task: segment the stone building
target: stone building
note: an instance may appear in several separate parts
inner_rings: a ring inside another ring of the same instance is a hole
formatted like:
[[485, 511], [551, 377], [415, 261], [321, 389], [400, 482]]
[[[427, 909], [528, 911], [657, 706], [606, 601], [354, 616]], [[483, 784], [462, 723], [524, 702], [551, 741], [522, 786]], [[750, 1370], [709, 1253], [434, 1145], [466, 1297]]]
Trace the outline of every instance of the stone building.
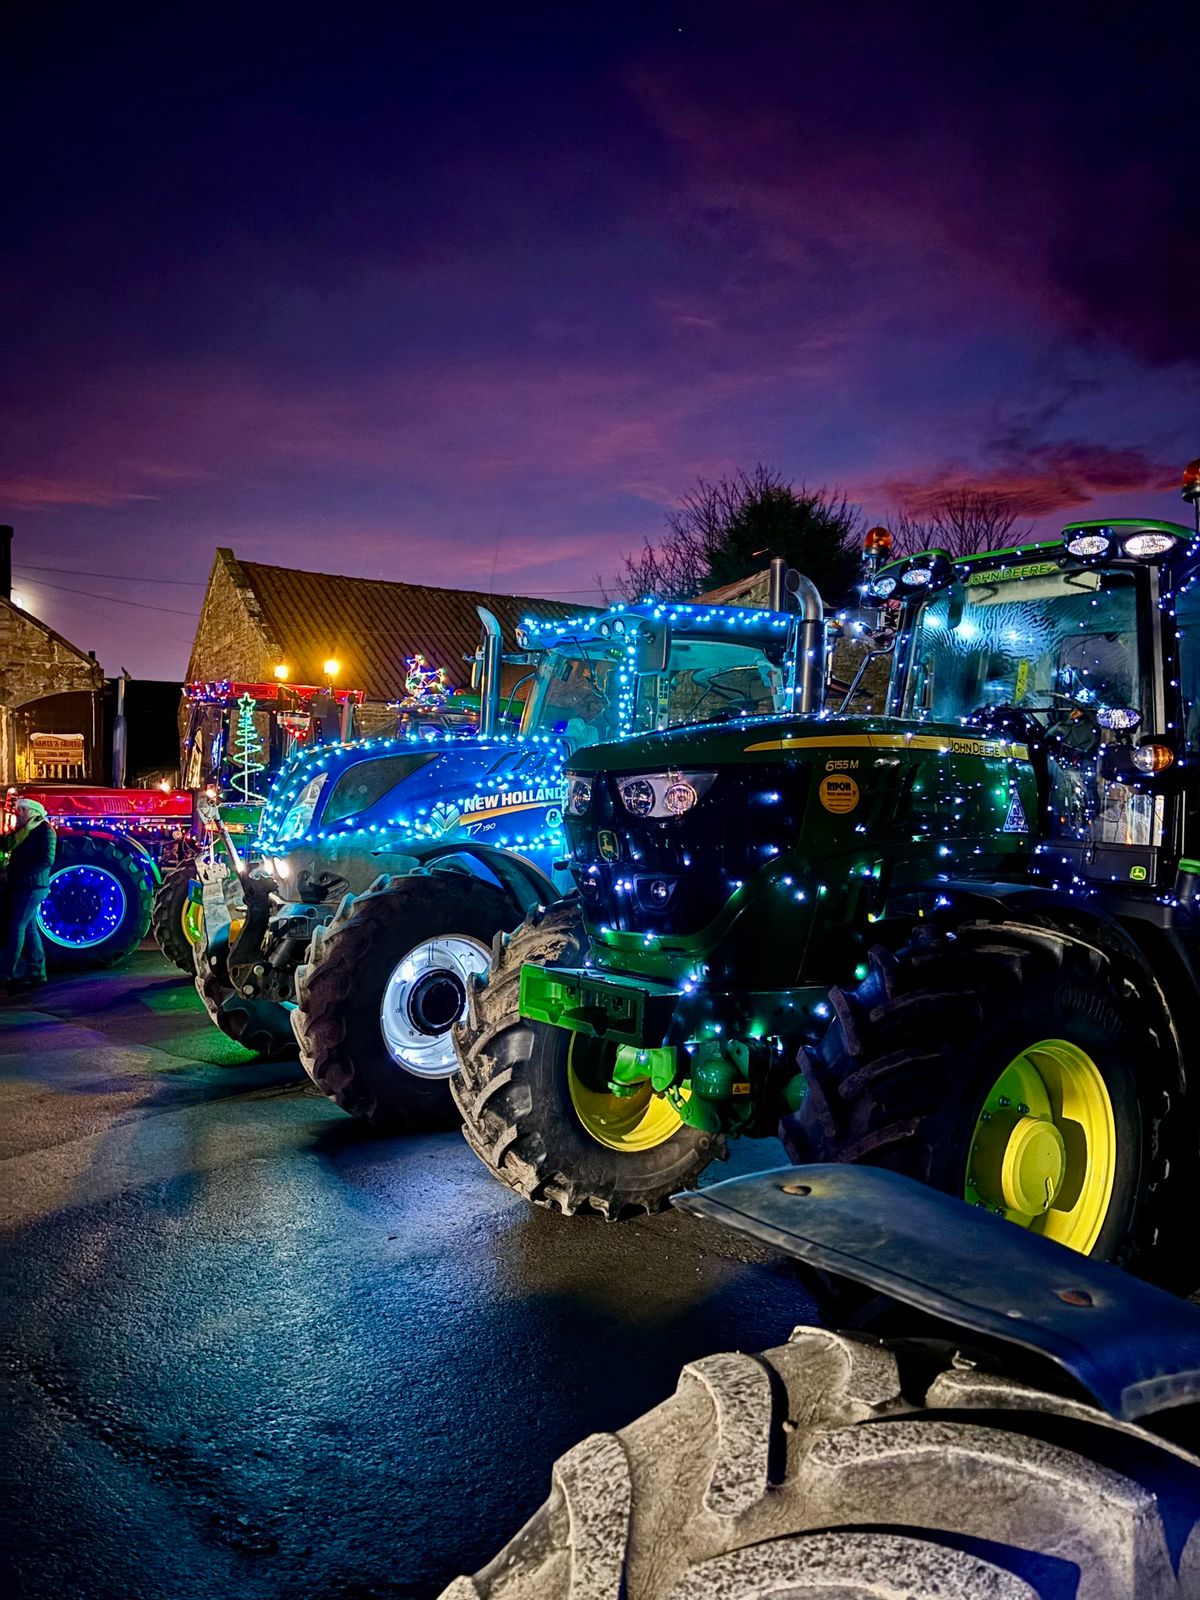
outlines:
[[[316, 573], [240, 560], [227, 548], [217, 548], [187, 670], [188, 682], [218, 681], [269, 682], [280, 665], [291, 683], [317, 685], [326, 682], [324, 663], [337, 661], [336, 685], [365, 692], [367, 720], [404, 694], [407, 660], [419, 653], [430, 666], [443, 668], [451, 685], [465, 686], [470, 672], [462, 657], [476, 649], [481, 635], [476, 605], [488, 607], [501, 623], [507, 649], [515, 649], [515, 630], [521, 616], [556, 617], [579, 614], [581, 607], [547, 600]], [[515, 682], [521, 672], [507, 668], [506, 679]]]
[[0, 782], [4, 783], [69, 780], [102, 781], [104, 763], [102, 706], [103, 672], [97, 661], [12, 601], [11, 566], [12, 527], [0, 526]]

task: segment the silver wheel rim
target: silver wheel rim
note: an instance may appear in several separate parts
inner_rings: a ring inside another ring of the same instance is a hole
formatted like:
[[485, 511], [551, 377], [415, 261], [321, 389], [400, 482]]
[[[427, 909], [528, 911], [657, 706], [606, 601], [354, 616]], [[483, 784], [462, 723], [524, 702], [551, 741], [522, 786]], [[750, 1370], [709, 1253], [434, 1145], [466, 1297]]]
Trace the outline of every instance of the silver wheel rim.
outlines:
[[456, 1067], [451, 1028], [464, 1014], [469, 976], [486, 972], [490, 963], [490, 949], [479, 941], [462, 935], [450, 935], [424, 941], [412, 949], [396, 964], [385, 986], [380, 1007], [381, 1034], [390, 1057], [397, 1065], [421, 1078], [447, 1078]]

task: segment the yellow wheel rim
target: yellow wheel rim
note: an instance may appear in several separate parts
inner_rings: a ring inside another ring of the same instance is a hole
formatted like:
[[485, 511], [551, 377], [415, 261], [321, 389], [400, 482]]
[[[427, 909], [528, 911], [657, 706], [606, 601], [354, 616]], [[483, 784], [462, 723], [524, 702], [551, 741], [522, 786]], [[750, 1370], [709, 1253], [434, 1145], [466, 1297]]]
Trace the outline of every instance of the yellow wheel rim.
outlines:
[[573, 1035], [568, 1056], [568, 1086], [574, 1111], [587, 1134], [598, 1143], [621, 1153], [650, 1150], [668, 1141], [683, 1124], [683, 1118], [665, 1095], [655, 1093], [648, 1082], [636, 1086], [630, 1094], [618, 1095], [599, 1085], [605, 1083], [619, 1051], [629, 1047], [606, 1047], [580, 1035]]
[[181, 920], [184, 937], [190, 945], [195, 946], [201, 942], [204, 929], [203, 901], [189, 897], [184, 906]]
[[990, 1090], [973, 1132], [964, 1197], [1085, 1255], [1094, 1249], [1111, 1206], [1115, 1184], [1117, 1144], [1113, 1106], [1105, 1080], [1091, 1056], [1079, 1046], [1065, 1040], [1048, 1040], [1029, 1046], [1006, 1067]]

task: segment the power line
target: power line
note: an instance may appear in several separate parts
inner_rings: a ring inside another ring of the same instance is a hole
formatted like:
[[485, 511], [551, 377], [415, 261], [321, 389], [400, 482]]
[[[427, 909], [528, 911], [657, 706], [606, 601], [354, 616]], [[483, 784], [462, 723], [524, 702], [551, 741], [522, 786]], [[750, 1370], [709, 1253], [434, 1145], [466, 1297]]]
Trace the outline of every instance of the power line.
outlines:
[[59, 567], [30, 564], [21, 564], [14, 567], [14, 572], [54, 572], [72, 576], [82, 576], [115, 581], [146, 582], [151, 583], [203, 587], [207, 587], [207, 580], [185, 580], [106, 572], [89, 572], [72, 568], [64, 569]]
[[199, 614], [195, 611], [189, 611], [152, 605], [147, 603], [105, 595], [100, 595], [70, 587], [53, 584], [41, 579], [32, 580], [32, 588], [53, 590], [57, 592], [77, 595], [91, 600], [149, 610], [165, 614], [185, 617], [195, 620]]

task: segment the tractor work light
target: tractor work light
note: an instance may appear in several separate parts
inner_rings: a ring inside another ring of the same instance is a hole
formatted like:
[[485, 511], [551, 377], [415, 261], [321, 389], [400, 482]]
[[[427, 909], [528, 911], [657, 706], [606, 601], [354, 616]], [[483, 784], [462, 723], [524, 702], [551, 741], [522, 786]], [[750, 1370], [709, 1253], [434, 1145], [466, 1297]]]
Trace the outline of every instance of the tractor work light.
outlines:
[[1111, 731], [1127, 731], [1135, 729], [1141, 724], [1141, 714], [1133, 707], [1103, 707], [1096, 712], [1096, 719], [1100, 726]]
[[288, 677], [288, 667], [286, 663], [277, 663], [273, 669], [273, 676], [278, 681], [286, 681]]
[[581, 816], [586, 813], [591, 803], [593, 783], [589, 777], [571, 776], [568, 783], [566, 810], [570, 815]]
[[932, 569], [927, 566], [914, 566], [905, 571], [902, 575], [900, 581], [904, 586], [912, 588], [927, 587], [932, 583]]
[[1093, 557], [1106, 555], [1110, 551], [1112, 544], [1112, 536], [1109, 530], [1088, 530], [1069, 528], [1063, 534], [1065, 547], [1070, 554], [1081, 557]]
[[341, 668], [340, 662], [334, 658], [329, 658], [323, 662], [323, 671], [327, 679], [331, 680], [336, 679], [340, 672]]
[[624, 808], [632, 815], [642, 818], [663, 819], [681, 816], [695, 806], [714, 781], [716, 774], [712, 772], [702, 773], [667, 772], [638, 775], [619, 780], [618, 788]]
[[1135, 558], [1150, 558], [1161, 555], [1172, 549], [1176, 542], [1172, 536], [1164, 533], [1146, 532], [1132, 535], [1123, 541], [1124, 555]]
[[876, 579], [870, 586], [871, 594], [877, 598], [885, 599], [891, 596], [897, 587], [897, 578], [890, 574]]
[[1139, 772], [1149, 775], [1161, 772], [1171, 765], [1174, 760], [1174, 752], [1168, 745], [1155, 742], [1148, 742], [1132, 750], [1132, 760], [1135, 767]]

